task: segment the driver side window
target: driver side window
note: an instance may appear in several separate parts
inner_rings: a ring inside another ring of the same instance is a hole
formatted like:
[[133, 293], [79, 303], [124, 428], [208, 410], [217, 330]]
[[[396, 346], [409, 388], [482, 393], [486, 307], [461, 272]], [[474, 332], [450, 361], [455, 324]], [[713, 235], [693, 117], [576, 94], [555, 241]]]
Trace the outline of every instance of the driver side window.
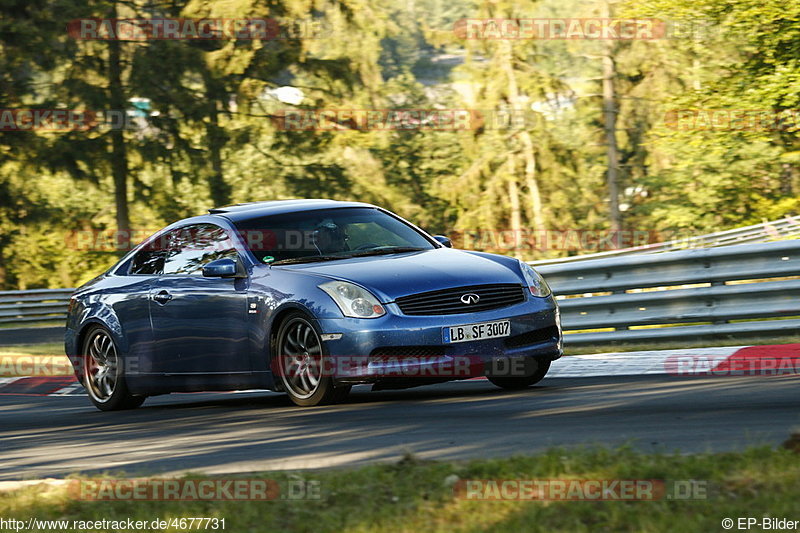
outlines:
[[170, 232], [167, 236], [167, 248], [164, 259], [163, 274], [168, 275], [195, 276], [201, 276], [203, 266], [212, 261], [223, 258], [237, 259], [238, 255], [227, 233], [223, 228], [210, 224], [197, 224], [179, 228]]
[[164, 252], [160, 250], [144, 249], [137, 253], [133, 260], [129, 269], [129, 275], [159, 275], [163, 272], [164, 256]]

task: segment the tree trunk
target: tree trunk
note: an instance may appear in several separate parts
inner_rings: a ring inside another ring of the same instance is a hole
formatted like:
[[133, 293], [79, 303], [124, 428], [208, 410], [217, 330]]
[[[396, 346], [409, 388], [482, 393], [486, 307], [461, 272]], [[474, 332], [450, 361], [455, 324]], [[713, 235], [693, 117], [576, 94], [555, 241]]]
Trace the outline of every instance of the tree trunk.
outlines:
[[526, 131], [520, 132], [520, 138], [523, 144], [523, 155], [525, 159], [525, 183], [527, 187], [531, 202], [532, 218], [533, 228], [537, 233], [545, 230], [545, 225], [543, 213], [543, 209], [540, 192], [536, 175], [536, 166], [534, 146], [530, 134]]
[[515, 255], [518, 253], [522, 240], [522, 226], [521, 207], [520, 203], [518, 182], [515, 172], [514, 157], [512, 154], [507, 161], [508, 175], [508, 193], [511, 211], [510, 214], [510, 221], [513, 243], [513, 248]]
[[208, 177], [208, 184], [211, 198], [215, 206], [222, 206], [231, 203], [231, 189], [224, 179], [221, 151], [225, 143], [224, 137], [224, 133], [219, 126], [217, 112], [215, 108], [209, 116], [209, 122], [206, 127], [211, 163], [211, 172]]
[[[524, 168], [525, 184], [528, 189], [531, 205], [532, 218], [531, 222], [534, 230], [543, 231], [545, 226], [542, 203], [536, 173], [536, 165], [534, 144], [530, 133], [522, 129], [517, 135], [522, 143], [522, 153], [525, 164]], [[513, 49], [510, 41], [500, 41], [502, 48], [502, 67], [505, 71], [508, 83], [507, 91], [509, 101], [512, 107], [512, 114], [521, 106], [520, 95], [513, 64]]]
[[[607, 147], [608, 168], [607, 173], [607, 184], [609, 196], [609, 208], [610, 228], [612, 232], [619, 232], [621, 228], [621, 217], [619, 206], [618, 176], [619, 172], [619, 154], [616, 134], [617, 108], [614, 80], [616, 75], [616, 67], [613, 55], [614, 51], [614, 42], [606, 39], [603, 60], [603, 103], [604, 125]], [[609, 3], [605, 0], [602, 4], [602, 11], [601, 18], [607, 19], [611, 18]]]
[[[121, 49], [121, 42], [113, 39], [108, 41], [109, 51], [108, 67], [109, 87], [109, 101], [111, 109], [122, 114], [124, 122], [111, 130], [112, 147], [111, 154], [111, 164], [114, 187], [114, 193], [116, 212], [116, 222], [118, 233], [117, 244], [122, 251], [126, 251], [130, 245], [130, 225], [127, 194], [128, 178], [128, 164], [127, 153], [124, 135], [124, 126], [126, 102], [122, 80]], [[116, 20], [117, 14], [116, 4], [111, 10], [111, 18]]]
[[206, 88], [206, 96], [208, 103], [206, 133], [210, 156], [211, 168], [207, 178], [210, 196], [215, 206], [222, 206], [231, 203], [231, 186], [224, 181], [223, 165], [221, 152], [226, 142], [225, 132], [219, 124], [218, 96], [221, 92], [218, 87], [210, 72], [205, 69], [203, 75]]

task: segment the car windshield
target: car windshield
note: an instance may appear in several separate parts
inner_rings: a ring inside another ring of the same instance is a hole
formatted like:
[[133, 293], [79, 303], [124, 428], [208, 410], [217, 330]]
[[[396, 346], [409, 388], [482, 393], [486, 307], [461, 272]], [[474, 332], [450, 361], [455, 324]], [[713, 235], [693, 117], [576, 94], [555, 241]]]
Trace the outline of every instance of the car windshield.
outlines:
[[283, 264], [334, 260], [356, 256], [383, 255], [434, 249], [435, 245], [411, 226], [377, 209], [355, 207], [304, 211], [244, 220], [236, 223], [237, 229], [258, 261], [267, 264]]

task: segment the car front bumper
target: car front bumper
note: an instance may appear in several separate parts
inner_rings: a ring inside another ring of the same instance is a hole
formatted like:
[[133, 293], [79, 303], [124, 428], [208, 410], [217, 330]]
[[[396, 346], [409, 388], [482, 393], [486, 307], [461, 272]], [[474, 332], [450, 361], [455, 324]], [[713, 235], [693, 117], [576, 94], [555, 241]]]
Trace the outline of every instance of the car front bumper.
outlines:
[[[325, 339], [325, 351], [329, 360], [324, 370], [341, 383], [378, 383], [391, 380], [419, 380], [433, 382], [468, 378], [490, 374], [509, 376], [530, 371], [530, 360], [556, 360], [562, 354], [562, 339], [558, 309], [552, 298], [540, 298], [528, 297], [523, 303], [483, 312], [435, 316], [403, 316], [395, 304], [387, 304], [387, 314], [377, 319], [357, 319], [353, 318], [319, 319], [318, 325]], [[506, 337], [447, 344], [443, 342], [443, 327], [489, 322], [509, 319], [511, 323], [510, 335]]]

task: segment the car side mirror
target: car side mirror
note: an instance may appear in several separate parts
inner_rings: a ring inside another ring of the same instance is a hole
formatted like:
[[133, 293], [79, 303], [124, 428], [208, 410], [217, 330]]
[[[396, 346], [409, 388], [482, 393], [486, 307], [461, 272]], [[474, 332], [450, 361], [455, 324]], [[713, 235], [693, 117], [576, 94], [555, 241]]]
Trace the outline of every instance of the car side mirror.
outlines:
[[448, 248], [452, 248], [452, 244], [451, 240], [447, 237], [442, 235], [436, 235], [432, 237], [438, 242], [444, 246]]
[[202, 276], [207, 277], [232, 278], [239, 278], [246, 277], [244, 270], [239, 261], [229, 258], [222, 258], [213, 261], [205, 265], [202, 269]]

